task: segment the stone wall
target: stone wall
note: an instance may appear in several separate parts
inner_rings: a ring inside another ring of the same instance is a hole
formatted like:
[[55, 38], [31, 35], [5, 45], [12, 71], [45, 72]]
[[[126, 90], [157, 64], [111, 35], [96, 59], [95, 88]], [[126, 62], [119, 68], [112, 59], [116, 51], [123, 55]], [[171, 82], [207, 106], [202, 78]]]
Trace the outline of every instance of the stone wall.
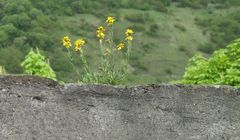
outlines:
[[216, 140], [240, 140], [240, 90], [229, 87], [186, 86], [180, 85], [155, 85], [128, 87], [116, 87], [104, 85], [84, 85], [72, 84], [60, 85], [53, 81], [42, 78], [30, 76], [2, 76], [0, 79], [0, 140]]

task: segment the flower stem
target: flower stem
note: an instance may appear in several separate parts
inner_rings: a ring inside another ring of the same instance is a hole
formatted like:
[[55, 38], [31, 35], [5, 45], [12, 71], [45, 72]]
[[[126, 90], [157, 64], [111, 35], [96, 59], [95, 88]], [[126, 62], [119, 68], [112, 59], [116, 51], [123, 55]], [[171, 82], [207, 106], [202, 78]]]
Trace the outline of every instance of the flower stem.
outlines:
[[68, 51], [68, 56], [70, 60], [70, 63], [75, 70], [78, 76], [79, 78], [80, 76], [80, 74], [78, 70], [73, 63], [73, 58], [71, 52], [70, 53], [69, 49], [67, 49]]
[[131, 48], [131, 41], [128, 41], [127, 44], [128, 44], [127, 47], [127, 60], [128, 62], [130, 58]]
[[89, 72], [89, 66], [83, 54], [83, 52], [80, 53], [81, 61], [82, 61], [85, 73], [86, 74], [90, 73]]

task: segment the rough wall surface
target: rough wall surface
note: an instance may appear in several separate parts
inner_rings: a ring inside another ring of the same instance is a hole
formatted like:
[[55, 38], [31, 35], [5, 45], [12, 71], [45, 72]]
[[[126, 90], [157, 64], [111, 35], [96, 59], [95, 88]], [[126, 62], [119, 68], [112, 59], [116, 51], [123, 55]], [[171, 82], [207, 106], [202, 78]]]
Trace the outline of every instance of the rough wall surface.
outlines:
[[218, 87], [167, 85], [158, 85], [140, 86], [124, 88], [102, 85], [81, 85], [73, 84], [59, 85], [53, 81], [36, 77], [24, 76], [6, 76], [0, 78], [0, 140], [216, 140], [240, 140], [240, 93], [238, 89], [227, 87]]

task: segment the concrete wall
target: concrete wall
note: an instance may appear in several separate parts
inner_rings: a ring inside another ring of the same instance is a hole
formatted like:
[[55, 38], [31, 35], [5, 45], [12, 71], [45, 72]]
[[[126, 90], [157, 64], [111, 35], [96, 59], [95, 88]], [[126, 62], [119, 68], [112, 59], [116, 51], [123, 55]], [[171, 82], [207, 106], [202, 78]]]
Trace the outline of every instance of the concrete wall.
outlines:
[[201, 87], [174, 85], [157, 85], [141, 86], [124, 88], [101, 85], [79, 85], [75, 84], [59, 85], [51, 80], [27, 76], [6, 76], [0, 78], [0, 140], [216, 140], [240, 140], [240, 93], [238, 89], [227, 87]]

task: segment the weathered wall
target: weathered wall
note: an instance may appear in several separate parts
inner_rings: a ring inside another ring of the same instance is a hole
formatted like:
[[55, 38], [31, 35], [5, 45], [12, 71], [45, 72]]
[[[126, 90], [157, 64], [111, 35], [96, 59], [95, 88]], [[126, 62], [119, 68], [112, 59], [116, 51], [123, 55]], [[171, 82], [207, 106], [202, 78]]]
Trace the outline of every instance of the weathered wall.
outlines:
[[61, 86], [50, 80], [34, 77], [18, 76], [16, 77], [8, 76], [6, 77], [0, 77], [0, 140], [216, 140], [240, 140], [240, 94], [239, 90], [228, 87], [201, 87], [170, 85], [157, 85], [143, 86], [124, 88], [100, 85], [85, 85], [69, 84]]

